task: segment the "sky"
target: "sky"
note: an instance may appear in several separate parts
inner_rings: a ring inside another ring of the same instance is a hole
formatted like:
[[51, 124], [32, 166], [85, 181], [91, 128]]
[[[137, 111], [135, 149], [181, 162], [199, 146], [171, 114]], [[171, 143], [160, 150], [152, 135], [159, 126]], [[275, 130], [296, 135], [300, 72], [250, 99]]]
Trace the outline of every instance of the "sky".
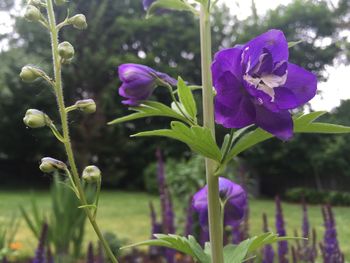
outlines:
[[[340, 105], [341, 100], [350, 99], [350, 87], [349, 87], [343, 83], [349, 83], [350, 75], [350, 66], [339, 65], [326, 68], [326, 73], [329, 77], [326, 82], [319, 82], [318, 89], [322, 92], [314, 97], [311, 102], [311, 105], [314, 110], [325, 110], [329, 111]], [[237, 18], [243, 19], [251, 14], [251, 0], [218, 0], [230, 7], [231, 11], [239, 17]], [[258, 13], [262, 15], [268, 10], [276, 8], [280, 4], [286, 5], [293, 0], [255, 0]], [[12, 30], [12, 23], [10, 17], [7, 13], [0, 11], [0, 33], [8, 32]], [[6, 46], [6, 43], [0, 43], [0, 50]], [[338, 0], [332, 0], [335, 5]], [[13, 10], [13, 12], [19, 12], [19, 10]]]

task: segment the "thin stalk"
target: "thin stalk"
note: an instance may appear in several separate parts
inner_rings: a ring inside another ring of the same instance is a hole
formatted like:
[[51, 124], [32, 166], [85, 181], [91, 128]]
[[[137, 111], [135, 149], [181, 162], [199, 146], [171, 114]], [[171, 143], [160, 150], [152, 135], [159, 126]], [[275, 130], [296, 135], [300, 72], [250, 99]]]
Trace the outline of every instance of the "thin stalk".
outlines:
[[[65, 105], [62, 86], [61, 71], [61, 65], [60, 58], [58, 54], [58, 32], [56, 27], [56, 23], [52, 0], [46, 0], [50, 34], [51, 38], [52, 52], [54, 72], [55, 81], [54, 84], [54, 88], [57, 102], [60, 116], [64, 140], [63, 141], [69, 164], [71, 168], [73, 180], [78, 192], [80, 199], [81, 205], [85, 206], [88, 205], [86, 197], [80, 181], [79, 175], [75, 161], [71, 143], [70, 138], [69, 132], [68, 119]], [[93, 228], [101, 242], [105, 250], [107, 255], [113, 263], [118, 263], [118, 261], [112, 252], [107, 242], [103, 236], [91, 212], [88, 208], [83, 208]]]
[[[213, 98], [214, 96], [212, 88], [212, 77], [210, 68], [212, 60], [211, 39], [211, 35], [210, 16], [207, 4], [202, 4], [200, 12], [200, 27], [201, 57], [203, 96], [203, 119], [205, 127], [209, 128], [215, 139], [214, 111]], [[221, 218], [221, 206], [219, 196], [219, 188], [218, 177], [214, 175], [216, 168], [216, 164], [214, 160], [206, 158], [205, 160], [207, 185], [208, 187], [208, 209], [209, 229], [211, 249], [212, 263], [223, 263], [223, 228]]]

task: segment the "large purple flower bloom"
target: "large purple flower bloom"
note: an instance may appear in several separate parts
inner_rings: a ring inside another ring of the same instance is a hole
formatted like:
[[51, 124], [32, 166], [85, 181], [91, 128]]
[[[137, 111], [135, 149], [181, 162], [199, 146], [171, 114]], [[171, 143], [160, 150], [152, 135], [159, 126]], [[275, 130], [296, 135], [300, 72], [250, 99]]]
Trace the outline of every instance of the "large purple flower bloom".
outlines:
[[167, 83], [171, 85], [176, 85], [177, 81], [166, 74], [157, 71], [149, 67], [142, 65], [129, 63], [120, 65], [118, 69], [119, 78], [123, 82], [121, 87], [119, 89], [119, 95], [127, 99], [121, 102], [124, 104], [134, 106], [140, 104], [140, 101], [148, 99], [151, 95], [154, 89], [159, 85], [164, 85]]
[[[246, 193], [243, 188], [239, 185], [227, 179], [220, 177], [219, 180], [219, 189], [220, 197], [221, 201], [225, 204], [224, 213], [224, 225], [232, 225], [242, 220], [244, 216], [245, 209], [247, 204], [247, 197]], [[206, 186], [196, 193], [193, 198], [193, 206], [195, 210], [199, 213], [199, 220], [202, 228], [207, 229], [208, 225], [208, 203], [207, 199], [208, 193], [208, 187]]]
[[288, 44], [282, 31], [273, 29], [266, 32], [245, 44], [222, 50], [215, 55], [215, 59], [212, 65], [213, 81], [217, 94], [215, 100], [215, 114], [216, 122], [227, 128], [241, 128], [251, 124], [255, 124], [261, 128], [281, 139], [286, 140], [292, 137], [293, 133], [293, 123], [289, 110], [296, 108], [304, 104], [316, 95], [317, 79], [315, 75], [296, 65], [288, 62]]

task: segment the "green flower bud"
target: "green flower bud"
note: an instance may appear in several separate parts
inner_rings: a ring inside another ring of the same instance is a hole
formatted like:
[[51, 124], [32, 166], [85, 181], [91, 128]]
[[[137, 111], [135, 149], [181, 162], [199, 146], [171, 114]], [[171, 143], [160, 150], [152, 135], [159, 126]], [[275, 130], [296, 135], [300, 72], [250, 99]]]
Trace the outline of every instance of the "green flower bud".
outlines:
[[82, 177], [84, 181], [85, 181], [88, 183], [95, 183], [100, 181], [101, 179], [101, 172], [99, 168], [97, 166], [91, 165], [92, 166], [87, 166], [83, 171]]
[[28, 66], [25, 66], [21, 69], [20, 76], [23, 81], [29, 83], [34, 81], [40, 77], [42, 73], [41, 70], [35, 67], [27, 65]]
[[26, 19], [31, 22], [39, 21], [41, 18], [41, 14], [40, 10], [36, 7], [32, 5], [28, 5], [27, 7], [24, 15], [25, 19]]
[[49, 173], [53, 172], [57, 170], [64, 170], [66, 169], [66, 165], [63, 162], [53, 158], [49, 157], [44, 157], [46, 158], [42, 158], [41, 163], [39, 167], [41, 171], [45, 173]]
[[58, 45], [58, 52], [61, 58], [66, 59], [64, 60], [69, 60], [73, 58], [74, 54], [74, 48], [69, 42], [65, 41]]
[[76, 29], [82, 30], [87, 28], [87, 24], [85, 15], [81, 14], [78, 14], [68, 19], [68, 23], [72, 25], [73, 25], [74, 28], [78, 28]]
[[76, 101], [75, 106], [76, 104], [77, 108], [85, 113], [89, 113], [90, 114], [96, 112], [96, 103], [91, 99], [86, 99], [84, 100], [80, 100]]
[[34, 109], [28, 109], [26, 112], [25, 116], [23, 119], [23, 123], [24, 121], [25, 125], [31, 128], [40, 128], [45, 126], [52, 121], [50, 119], [44, 112]]
[[63, 0], [55, 0], [55, 4], [58, 6], [64, 5], [67, 1]]
[[42, 3], [41, 0], [28, 0], [28, 5], [32, 5], [35, 6], [40, 7]]

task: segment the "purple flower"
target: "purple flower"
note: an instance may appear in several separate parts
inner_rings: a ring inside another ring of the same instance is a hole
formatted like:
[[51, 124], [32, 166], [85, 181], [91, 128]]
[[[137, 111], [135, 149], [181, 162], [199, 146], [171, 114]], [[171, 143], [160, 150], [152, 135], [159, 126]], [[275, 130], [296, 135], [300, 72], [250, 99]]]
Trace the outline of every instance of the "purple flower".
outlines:
[[[279, 196], [276, 196], [275, 200], [276, 206], [276, 228], [277, 232], [280, 237], [286, 236], [286, 233], [284, 220], [282, 208], [281, 203]], [[278, 242], [278, 257], [279, 263], [288, 263], [288, 242], [286, 240]]]
[[123, 82], [121, 87], [119, 89], [119, 95], [127, 99], [122, 101], [123, 104], [134, 106], [139, 105], [142, 100], [147, 100], [151, 95], [154, 89], [159, 85], [163, 86], [168, 85], [176, 85], [177, 81], [164, 73], [158, 72], [151, 68], [143, 65], [137, 64], [133, 64], [129, 63], [120, 65], [118, 69], [119, 78]]
[[317, 85], [317, 80], [315, 75], [296, 65], [288, 62], [288, 44], [282, 31], [273, 29], [253, 39], [244, 45], [239, 45], [232, 48], [222, 50], [216, 53], [214, 61], [212, 65], [213, 81], [217, 94], [215, 100], [215, 114], [216, 122], [227, 128], [241, 128], [251, 124], [255, 124], [261, 128], [281, 139], [286, 140], [292, 137], [293, 133], [293, 123], [289, 110], [296, 108], [304, 104], [315, 96]]
[[46, 223], [44, 223], [42, 227], [41, 232], [39, 239], [39, 243], [35, 253], [35, 256], [32, 262], [33, 263], [44, 263], [46, 262], [45, 255], [45, 246], [47, 241], [48, 229], [48, 224]]
[[[264, 246], [262, 256], [263, 256], [262, 261], [262, 263], [273, 263], [274, 261], [274, 250], [271, 244], [269, 244]], [[268, 225], [267, 215], [264, 212], [263, 215], [263, 230], [265, 233], [270, 232]]]
[[[244, 216], [245, 209], [247, 202], [247, 197], [246, 193], [241, 186], [227, 179], [220, 177], [219, 180], [219, 186], [220, 198], [223, 203], [225, 203], [224, 218], [224, 225], [232, 225], [242, 220]], [[206, 186], [196, 193], [193, 198], [193, 206], [195, 210], [199, 213], [199, 220], [202, 228], [207, 229], [208, 225], [208, 203], [207, 199], [208, 191], [208, 187]]]
[[148, 10], [148, 9], [153, 3], [154, 2], [156, 1], [154, 0], [143, 0], [143, 4], [144, 10]]

